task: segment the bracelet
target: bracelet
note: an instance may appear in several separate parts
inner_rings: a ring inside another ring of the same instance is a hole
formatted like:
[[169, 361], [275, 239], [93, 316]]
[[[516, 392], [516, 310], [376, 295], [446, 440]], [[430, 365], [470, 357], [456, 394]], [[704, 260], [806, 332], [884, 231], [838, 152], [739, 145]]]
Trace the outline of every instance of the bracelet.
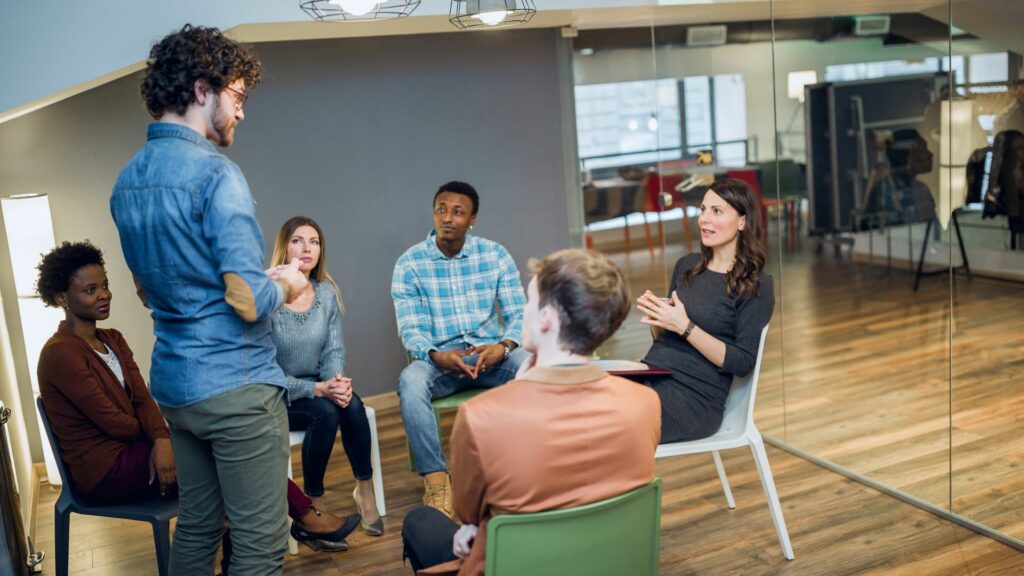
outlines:
[[683, 334], [681, 335], [684, 340], [688, 340], [688, 338], [691, 334], [696, 326], [694, 322], [690, 320]]

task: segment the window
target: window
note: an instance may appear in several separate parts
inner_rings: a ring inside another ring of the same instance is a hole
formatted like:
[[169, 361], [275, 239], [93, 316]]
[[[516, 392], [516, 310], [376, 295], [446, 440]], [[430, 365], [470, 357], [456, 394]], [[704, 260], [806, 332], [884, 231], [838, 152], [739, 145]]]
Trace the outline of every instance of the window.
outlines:
[[697, 150], [713, 148], [715, 156], [715, 164], [722, 166], [743, 166], [748, 163], [745, 85], [741, 74], [728, 75], [688, 77], [683, 80], [687, 155], [691, 157]]
[[598, 168], [650, 163], [681, 158], [685, 148], [686, 156], [692, 156], [697, 150], [711, 148], [715, 150], [717, 164], [729, 166], [747, 164], [747, 139], [745, 85], [741, 75], [687, 77], [681, 81], [672, 79], [577, 86], [575, 90], [578, 149], [583, 170]]
[[672, 79], [577, 86], [575, 91], [577, 130], [579, 156], [584, 169], [654, 162], [665, 159], [679, 158], [680, 124], [677, 82]]

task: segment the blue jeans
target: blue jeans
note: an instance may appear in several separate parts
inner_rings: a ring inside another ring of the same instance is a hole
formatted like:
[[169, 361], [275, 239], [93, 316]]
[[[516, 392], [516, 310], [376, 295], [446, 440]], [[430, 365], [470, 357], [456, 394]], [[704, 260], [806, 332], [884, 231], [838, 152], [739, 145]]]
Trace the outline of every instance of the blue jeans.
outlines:
[[373, 473], [371, 462], [371, 441], [369, 425], [364, 406], [358, 395], [353, 393], [349, 405], [343, 408], [324, 397], [304, 398], [292, 402], [288, 409], [289, 430], [294, 431], [304, 431], [305, 435], [302, 447], [302, 461], [304, 488], [305, 493], [313, 498], [324, 495], [324, 475], [335, 444], [335, 439], [340, 428], [342, 445], [357, 480], [369, 480]]
[[[445, 397], [469, 388], [493, 388], [513, 379], [521, 364], [529, 357], [530, 353], [517, 346], [506, 360], [480, 374], [476, 380], [466, 377], [444, 372], [430, 361], [417, 360], [413, 362], [403, 370], [399, 378], [398, 392], [404, 427], [415, 459], [417, 469], [420, 475], [441, 471], [448, 472], [442, 449], [431, 400]], [[474, 355], [464, 357], [463, 361], [469, 365], [475, 365], [476, 359]]]

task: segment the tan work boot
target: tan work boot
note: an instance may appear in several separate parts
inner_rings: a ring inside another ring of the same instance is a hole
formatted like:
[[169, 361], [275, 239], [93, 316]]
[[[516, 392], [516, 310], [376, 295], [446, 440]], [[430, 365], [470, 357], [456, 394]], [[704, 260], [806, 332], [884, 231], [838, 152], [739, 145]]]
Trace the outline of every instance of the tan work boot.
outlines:
[[450, 518], [454, 517], [451, 482], [450, 477], [447, 473], [441, 471], [425, 474], [424, 481], [425, 493], [423, 499], [424, 505], [438, 509]]

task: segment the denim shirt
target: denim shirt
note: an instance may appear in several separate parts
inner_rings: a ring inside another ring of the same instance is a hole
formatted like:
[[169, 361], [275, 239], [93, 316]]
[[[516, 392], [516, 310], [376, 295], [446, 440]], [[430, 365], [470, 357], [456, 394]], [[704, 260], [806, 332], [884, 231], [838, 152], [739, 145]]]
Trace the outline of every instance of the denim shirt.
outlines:
[[[146, 145], [133, 157], [118, 176], [109, 205], [119, 233], [124, 256], [152, 311], [156, 341], [153, 351], [150, 379], [153, 397], [159, 404], [170, 407], [187, 406], [248, 384], [267, 384], [285, 387], [285, 376], [275, 360], [275, 349], [271, 336], [271, 314], [284, 302], [284, 291], [264, 274], [263, 236], [255, 216], [255, 204], [241, 170], [198, 132], [178, 124], [156, 123], [149, 125]], [[226, 300], [225, 274], [235, 274], [244, 282], [254, 321], [246, 322]]]

